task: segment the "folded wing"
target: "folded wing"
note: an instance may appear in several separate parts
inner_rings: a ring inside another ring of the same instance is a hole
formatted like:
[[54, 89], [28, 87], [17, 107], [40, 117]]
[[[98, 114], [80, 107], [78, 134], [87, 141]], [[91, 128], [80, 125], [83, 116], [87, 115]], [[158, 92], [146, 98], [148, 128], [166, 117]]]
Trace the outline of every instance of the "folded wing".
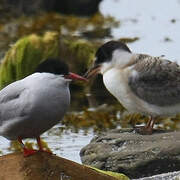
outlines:
[[0, 91], [0, 125], [1, 125], [7, 121], [12, 120], [16, 118], [21, 117], [23, 116], [25, 112], [24, 113], [25, 108], [27, 112], [27, 108], [24, 107], [28, 104], [26, 103], [22, 103], [25, 101], [23, 100], [27, 101], [27, 99], [24, 99], [24, 94], [26, 90], [24, 86], [23, 86], [21, 81], [17, 81], [9, 85]]
[[180, 104], [180, 68], [176, 63], [166, 60], [158, 58], [154, 58], [150, 56], [146, 55], [139, 55], [138, 59], [141, 59], [134, 65], [133, 69], [137, 71], [137, 75], [136, 76], [132, 75], [129, 77], [129, 82], [128, 82], [131, 89], [139, 98], [151, 104], [161, 106], [167, 106], [171, 105]]

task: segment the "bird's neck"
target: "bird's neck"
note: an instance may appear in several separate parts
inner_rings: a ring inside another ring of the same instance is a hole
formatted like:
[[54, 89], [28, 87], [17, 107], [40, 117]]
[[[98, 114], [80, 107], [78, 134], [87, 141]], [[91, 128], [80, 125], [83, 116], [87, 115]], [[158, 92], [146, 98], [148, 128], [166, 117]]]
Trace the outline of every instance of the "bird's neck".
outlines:
[[123, 68], [129, 64], [132, 60], [133, 54], [125, 51], [123, 51], [118, 50], [114, 52], [112, 58], [112, 62], [114, 67]]
[[112, 60], [109, 62], [107, 62], [103, 63], [102, 67], [101, 68], [101, 74], [105, 74], [108, 71], [113, 68], [122, 69], [126, 67], [130, 64], [131, 64], [134, 54], [128, 53], [130, 52], [124, 52], [116, 51], [113, 53]]

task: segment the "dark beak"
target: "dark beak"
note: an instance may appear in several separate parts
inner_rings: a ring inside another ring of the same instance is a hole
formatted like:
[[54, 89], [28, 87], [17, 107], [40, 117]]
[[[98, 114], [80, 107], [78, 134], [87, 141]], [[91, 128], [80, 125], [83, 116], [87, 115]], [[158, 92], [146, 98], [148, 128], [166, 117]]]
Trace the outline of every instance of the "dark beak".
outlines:
[[86, 81], [87, 83], [88, 79], [86, 79], [86, 78], [74, 73], [71, 73], [71, 72], [67, 75], [65, 75], [65, 78], [68, 79], [77, 80]]
[[84, 75], [85, 78], [89, 79], [93, 77], [99, 73], [100, 71], [100, 67], [101, 69], [100, 65], [93, 65]]

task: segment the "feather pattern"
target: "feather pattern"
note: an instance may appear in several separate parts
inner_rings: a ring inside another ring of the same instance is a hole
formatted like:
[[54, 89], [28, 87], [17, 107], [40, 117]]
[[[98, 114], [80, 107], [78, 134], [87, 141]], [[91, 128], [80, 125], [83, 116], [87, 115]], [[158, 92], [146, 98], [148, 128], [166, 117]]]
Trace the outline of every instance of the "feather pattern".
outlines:
[[129, 86], [133, 92], [135, 94], [141, 99], [151, 104], [160, 106], [164, 107], [165, 106], [180, 104], [180, 68], [178, 64], [165, 59], [161, 59], [161, 57], [153, 57], [148, 55], [142, 54], [137, 54], [134, 62], [133, 69], [137, 71], [138, 76], [129, 76], [129, 78], [128, 82]]

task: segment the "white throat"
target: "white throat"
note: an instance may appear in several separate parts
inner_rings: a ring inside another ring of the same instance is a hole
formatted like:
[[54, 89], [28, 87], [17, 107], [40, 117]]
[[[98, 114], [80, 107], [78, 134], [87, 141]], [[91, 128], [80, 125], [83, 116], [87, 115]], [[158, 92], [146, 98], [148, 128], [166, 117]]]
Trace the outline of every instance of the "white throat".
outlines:
[[118, 68], [120, 69], [126, 66], [132, 59], [131, 59], [133, 55], [133, 54], [123, 50], [118, 50], [120, 49], [116, 50], [115, 50], [112, 55], [112, 60], [108, 62], [103, 63], [101, 69], [101, 74], [103, 74], [112, 68]]

